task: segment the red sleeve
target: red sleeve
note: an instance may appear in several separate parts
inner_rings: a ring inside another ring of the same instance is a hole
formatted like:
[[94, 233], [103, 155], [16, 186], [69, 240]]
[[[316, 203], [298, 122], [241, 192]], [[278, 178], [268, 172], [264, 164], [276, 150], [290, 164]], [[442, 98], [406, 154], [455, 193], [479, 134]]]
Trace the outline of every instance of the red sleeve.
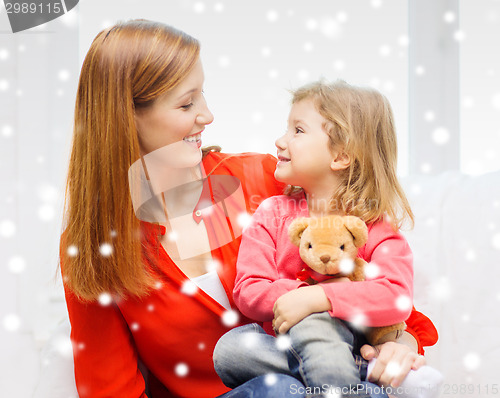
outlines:
[[359, 251], [359, 256], [370, 263], [371, 268], [365, 281], [346, 283], [331, 283], [321, 284], [332, 306], [331, 315], [349, 321], [359, 322], [367, 326], [384, 326], [406, 321], [411, 311], [411, 305], [413, 297], [413, 274], [412, 253], [404, 237], [387, 223], [379, 222], [369, 226], [369, 235], [367, 244]]
[[433, 323], [428, 317], [421, 313], [417, 311], [413, 308], [413, 309], [409, 317], [406, 321], [407, 326], [406, 331], [410, 333], [416, 340], [418, 345], [418, 353], [423, 355], [424, 351], [423, 347], [427, 346], [431, 346], [437, 343], [438, 337], [438, 333]]
[[[81, 302], [65, 285], [65, 294], [71, 327], [71, 338], [73, 349], [75, 378], [78, 392], [80, 398], [97, 398], [112, 397], [135, 398], [146, 398], [144, 379], [138, 368], [138, 359], [129, 329], [118, 308], [113, 302], [108, 305], [101, 305], [97, 302]], [[64, 268], [62, 263], [62, 272], [64, 276]]]
[[237, 273], [233, 295], [235, 303], [241, 312], [249, 318], [263, 322], [270, 321], [274, 318], [273, 308], [277, 299], [284, 294], [301, 286], [308, 286], [305, 282], [284, 278], [279, 274], [276, 259], [276, 244], [277, 236], [276, 221], [272, 210], [277, 207], [275, 198], [269, 198], [261, 204], [253, 216], [251, 224], [244, 231], [238, 255], [237, 266]]

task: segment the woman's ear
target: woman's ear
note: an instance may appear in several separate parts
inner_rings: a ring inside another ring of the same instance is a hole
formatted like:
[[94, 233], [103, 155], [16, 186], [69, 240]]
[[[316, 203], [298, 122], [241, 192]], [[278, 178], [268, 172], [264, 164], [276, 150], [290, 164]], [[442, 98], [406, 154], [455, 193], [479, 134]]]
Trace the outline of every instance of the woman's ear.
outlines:
[[342, 149], [344, 148], [340, 148], [333, 151], [333, 155], [331, 164], [331, 168], [333, 171], [337, 171], [344, 170], [350, 166], [351, 162], [350, 156]]

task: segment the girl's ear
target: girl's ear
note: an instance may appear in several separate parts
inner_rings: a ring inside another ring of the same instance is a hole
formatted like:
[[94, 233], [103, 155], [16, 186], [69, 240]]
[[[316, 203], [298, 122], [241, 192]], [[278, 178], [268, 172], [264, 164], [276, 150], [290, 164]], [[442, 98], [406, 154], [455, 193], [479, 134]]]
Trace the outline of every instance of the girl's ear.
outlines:
[[333, 155], [331, 164], [331, 168], [333, 171], [337, 171], [344, 170], [350, 166], [351, 160], [348, 154], [341, 148], [333, 151]]

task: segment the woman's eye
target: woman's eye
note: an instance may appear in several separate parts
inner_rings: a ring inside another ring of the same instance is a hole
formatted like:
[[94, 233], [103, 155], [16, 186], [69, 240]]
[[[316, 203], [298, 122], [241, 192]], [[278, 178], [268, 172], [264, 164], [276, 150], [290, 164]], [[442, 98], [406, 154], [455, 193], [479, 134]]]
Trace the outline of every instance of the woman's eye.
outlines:
[[345, 245], [341, 245], [340, 248], [343, 252], [345, 248]]
[[181, 106], [182, 109], [186, 109], [186, 110], [193, 106], [193, 103], [191, 103]]
[[303, 133], [303, 130], [299, 129], [301, 128], [296, 128], [295, 131], [297, 133]]
[[308, 245], [308, 249], [312, 249], [312, 245], [310, 242]]

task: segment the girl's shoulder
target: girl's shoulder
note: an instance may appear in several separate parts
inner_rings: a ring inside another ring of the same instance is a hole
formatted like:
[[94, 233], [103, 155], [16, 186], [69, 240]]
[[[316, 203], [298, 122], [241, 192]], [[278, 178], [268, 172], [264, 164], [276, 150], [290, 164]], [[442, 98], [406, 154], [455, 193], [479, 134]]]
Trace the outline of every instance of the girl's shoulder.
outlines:
[[308, 211], [307, 208], [307, 202], [303, 196], [304, 195], [275, 195], [264, 200], [259, 207], [259, 211], [268, 213], [272, 212], [278, 217], [290, 217], [307, 216]]

